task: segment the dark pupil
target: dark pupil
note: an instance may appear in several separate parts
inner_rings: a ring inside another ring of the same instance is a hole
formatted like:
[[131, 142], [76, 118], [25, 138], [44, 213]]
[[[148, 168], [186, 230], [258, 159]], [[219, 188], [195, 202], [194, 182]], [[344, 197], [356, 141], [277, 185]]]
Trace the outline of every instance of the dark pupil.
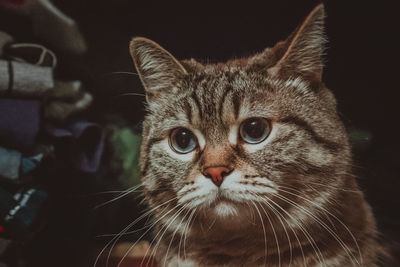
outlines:
[[265, 130], [265, 126], [263, 122], [255, 119], [256, 120], [251, 120], [246, 123], [245, 126], [245, 130], [247, 134], [250, 138], [255, 139], [262, 137], [262, 134], [263, 136]]
[[188, 131], [183, 129], [181, 131], [180, 129], [176, 135], [176, 140], [175, 140], [177, 145], [181, 148], [187, 148], [189, 145], [192, 138], [192, 136], [191, 132]]

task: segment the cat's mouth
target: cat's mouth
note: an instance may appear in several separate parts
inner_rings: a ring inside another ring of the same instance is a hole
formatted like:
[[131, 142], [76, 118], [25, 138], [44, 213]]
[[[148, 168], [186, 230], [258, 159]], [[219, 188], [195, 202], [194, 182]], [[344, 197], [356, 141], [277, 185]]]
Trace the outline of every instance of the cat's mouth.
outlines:
[[244, 203], [245, 202], [239, 201], [231, 197], [226, 196], [226, 193], [221, 190], [218, 190], [217, 195], [214, 200], [210, 206], [211, 210], [212, 209], [219, 215], [225, 216], [230, 215], [238, 215], [239, 211], [243, 208], [248, 206]]
[[218, 190], [217, 195], [215, 200], [215, 204], [223, 203], [234, 204], [236, 203], [231, 199], [226, 196], [221, 190]]
[[214, 201], [214, 205], [223, 204], [235, 206], [239, 206], [244, 204], [242, 199], [238, 198], [236, 192], [229, 190], [223, 190], [219, 189], [216, 193], [215, 199]]

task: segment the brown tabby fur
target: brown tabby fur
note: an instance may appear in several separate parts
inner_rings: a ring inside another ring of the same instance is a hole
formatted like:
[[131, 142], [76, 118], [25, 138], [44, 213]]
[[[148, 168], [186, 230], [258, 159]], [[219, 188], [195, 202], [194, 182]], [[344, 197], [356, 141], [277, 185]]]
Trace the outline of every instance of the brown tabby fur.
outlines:
[[[160, 266], [377, 266], [381, 249], [377, 241], [377, 232], [373, 215], [352, 174], [351, 153], [345, 129], [337, 114], [335, 98], [321, 80], [323, 66], [322, 59], [324, 41], [323, 32], [324, 9], [322, 4], [313, 10], [298, 29], [285, 41], [254, 56], [216, 64], [202, 64], [193, 60], [179, 61], [157, 44], [145, 38], [134, 38], [130, 48], [134, 62], [146, 91], [148, 112], [143, 123], [143, 139], [140, 162], [143, 186], [148, 207], [153, 209], [154, 235], [153, 248]], [[269, 137], [259, 145], [245, 144], [237, 135], [237, 128], [241, 121], [251, 117], [263, 117], [271, 122], [272, 131]], [[168, 141], [171, 130], [182, 126], [193, 131], [199, 142], [196, 151], [180, 156], [169, 148]], [[224, 166], [234, 170], [218, 188], [200, 171], [211, 166]]]

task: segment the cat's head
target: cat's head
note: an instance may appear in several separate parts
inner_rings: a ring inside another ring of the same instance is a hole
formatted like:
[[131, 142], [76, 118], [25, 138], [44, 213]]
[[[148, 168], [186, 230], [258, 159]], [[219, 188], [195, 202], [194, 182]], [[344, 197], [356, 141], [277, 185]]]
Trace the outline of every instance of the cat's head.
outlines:
[[289, 204], [288, 200], [299, 202], [304, 195], [324, 203], [335, 191], [331, 189], [345, 184], [344, 174], [348, 173], [350, 156], [345, 130], [337, 115], [335, 98], [322, 82], [324, 36], [323, 31], [324, 10], [322, 5], [315, 8], [300, 26], [284, 41], [253, 56], [216, 64], [204, 64], [191, 60], [179, 61], [153, 41], [139, 37], [132, 40], [130, 50], [137, 70], [146, 92], [147, 114], [143, 123], [143, 139], [140, 164], [143, 184], [148, 202], [152, 207], [169, 201], [189, 209], [203, 209], [210, 215], [223, 217], [241, 215], [243, 210], [255, 203], [271, 200], [283, 206]]

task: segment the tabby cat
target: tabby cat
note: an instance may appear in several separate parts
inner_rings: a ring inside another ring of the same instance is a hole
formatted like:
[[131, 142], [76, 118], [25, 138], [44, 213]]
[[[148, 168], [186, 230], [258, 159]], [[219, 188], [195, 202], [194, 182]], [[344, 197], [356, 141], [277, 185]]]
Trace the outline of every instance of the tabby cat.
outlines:
[[146, 92], [147, 112], [143, 124], [143, 140], [141, 148], [140, 168], [145, 198], [153, 216], [154, 233], [152, 245], [158, 266], [377, 266], [381, 249], [377, 241], [377, 231], [374, 217], [352, 174], [352, 164], [350, 148], [344, 127], [337, 114], [335, 98], [322, 82], [324, 38], [324, 7], [320, 4], [312, 11], [301, 25], [285, 40], [250, 57], [231, 60], [225, 63], [203, 64], [192, 59], [179, 61], [153, 41], [140, 37], [132, 39], [130, 50], [134, 63]]

